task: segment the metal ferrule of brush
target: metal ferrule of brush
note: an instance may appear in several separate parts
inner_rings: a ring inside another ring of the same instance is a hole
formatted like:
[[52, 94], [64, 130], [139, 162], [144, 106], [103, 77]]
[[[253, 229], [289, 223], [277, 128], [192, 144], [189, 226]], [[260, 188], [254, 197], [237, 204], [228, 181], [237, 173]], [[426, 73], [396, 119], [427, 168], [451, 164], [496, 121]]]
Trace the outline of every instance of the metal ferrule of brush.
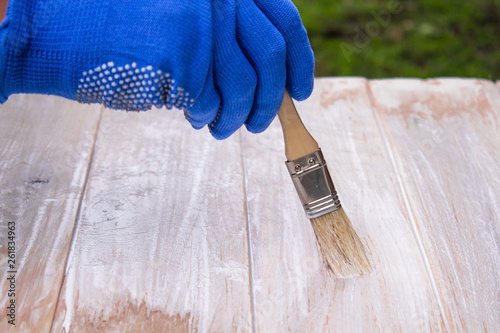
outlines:
[[339, 209], [341, 205], [321, 150], [317, 151], [295, 160], [286, 162], [287, 167], [300, 199], [303, 205], [307, 218], [312, 219]]

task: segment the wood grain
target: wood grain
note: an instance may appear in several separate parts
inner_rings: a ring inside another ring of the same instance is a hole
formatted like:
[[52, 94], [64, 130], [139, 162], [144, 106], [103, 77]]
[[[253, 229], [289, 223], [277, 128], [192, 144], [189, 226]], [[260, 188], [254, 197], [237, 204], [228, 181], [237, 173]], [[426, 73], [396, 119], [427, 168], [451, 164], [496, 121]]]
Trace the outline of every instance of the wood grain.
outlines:
[[78, 225], [54, 325], [54, 332], [127, 332], [238, 332], [251, 330], [251, 312], [247, 234], [244, 188], [240, 143], [237, 136], [222, 142], [214, 140], [207, 131], [194, 131], [185, 120], [181, 112], [162, 109], [139, 114], [105, 110], [101, 124], [81, 217]]
[[[100, 107], [83, 106], [57, 97], [17, 95], [11, 97], [7, 103], [0, 106], [0, 230], [0, 265], [1, 269], [0, 294], [0, 332], [48, 332], [50, 329], [63, 277], [66, 260], [68, 255], [73, 231], [84, 184], [100, 113]], [[9, 287], [7, 279], [7, 221], [16, 221], [16, 327], [9, 325], [6, 318], [7, 291]]]
[[297, 104], [297, 108], [305, 124], [321, 146], [344, 207], [366, 248], [374, 270], [371, 274], [352, 280], [336, 280], [322, 260], [310, 222], [306, 218], [284, 164], [283, 140], [279, 124], [274, 122], [270, 129], [258, 137], [244, 133], [243, 152], [246, 174], [252, 260], [252, 277], [255, 293], [256, 326], [258, 332], [354, 332], [399, 331], [434, 332], [445, 331], [445, 324], [442, 319], [440, 306], [427, 273], [401, 193], [397, 175], [392, 165], [368, 96], [366, 79], [317, 79], [315, 91], [308, 101]]
[[[126, 113], [85, 106], [54, 97], [14, 96], [0, 108], [0, 306], [6, 308], [6, 220], [17, 221], [17, 331], [31, 332], [99, 332], [386, 332], [453, 332], [500, 331], [500, 209], [500, 82], [461, 79], [368, 81], [361, 78], [316, 79], [316, 90], [308, 101], [296, 104], [303, 121], [321, 146], [344, 207], [365, 246], [374, 271], [356, 280], [336, 280], [321, 256], [310, 222], [306, 218], [286, 168], [282, 132], [277, 119], [267, 131], [256, 136], [243, 131], [222, 142], [213, 140], [206, 131], [193, 131], [178, 111], [157, 110], [144, 113]], [[0, 332], [14, 331], [7, 323], [4, 311], [0, 311]]]
[[375, 106], [394, 156], [395, 165], [401, 175], [402, 187], [409, 200], [409, 209], [413, 217], [415, 232], [421, 243], [444, 308], [446, 321], [450, 331], [477, 331], [500, 332], [500, 212], [498, 205], [500, 198], [500, 92], [491, 81], [456, 79], [426, 80], [391, 80], [371, 81], [370, 86]]

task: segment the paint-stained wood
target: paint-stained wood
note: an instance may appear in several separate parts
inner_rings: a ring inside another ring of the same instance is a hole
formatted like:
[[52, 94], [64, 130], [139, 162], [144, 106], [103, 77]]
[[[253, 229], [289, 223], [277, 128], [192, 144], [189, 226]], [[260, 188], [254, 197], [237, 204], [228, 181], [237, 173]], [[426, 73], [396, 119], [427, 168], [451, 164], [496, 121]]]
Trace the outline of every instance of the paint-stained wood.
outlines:
[[480, 80], [450, 79], [427, 80], [385, 80], [369, 82], [374, 105], [380, 118], [388, 143], [393, 151], [395, 164], [401, 176], [402, 188], [408, 199], [417, 237], [421, 239], [424, 254], [427, 258], [445, 313], [449, 331], [477, 331], [500, 332], [500, 326], [500, 210], [498, 206], [500, 199], [500, 91], [492, 82]]
[[[59, 98], [43, 96], [20, 96], [11, 96], [7, 103], [0, 106], [0, 288], [0, 332], [16, 331], [21, 332], [48, 332], [50, 329], [61, 285], [74, 227], [99, 119], [100, 107], [88, 107]], [[15, 221], [16, 260], [15, 264], [16, 276], [15, 287], [16, 327], [9, 325], [6, 318], [6, 304], [11, 299], [7, 294], [10, 284], [7, 280], [7, 221]]]
[[[84, 106], [55, 97], [14, 96], [0, 108], [0, 307], [6, 308], [7, 272], [6, 221], [15, 220], [18, 265], [16, 298], [18, 331], [53, 332], [368, 332], [404, 331], [411, 332], [500, 331], [500, 209], [500, 85], [488, 81], [459, 79], [370, 81], [360, 78], [316, 79], [316, 88], [311, 98], [296, 105], [303, 121], [322, 148], [345, 210], [366, 248], [374, 272], [355, 280], [338, 280], [328, 271], [285, 166], [283, 138], [277, 119], [265, 133], [253, 135], [243, 130], [224, 142], [213, 140], [206, 130], [193, 131], [178, 111], [156, 110], [143, 113], [129, 113], [107, 110], [94, 106]], [[10, 330], [3, 309], [0, 313], [0, 332]]]
[[365, 246], [374, 269], [373, 273], [354, 280], [336, 280], [329, 271], [320, 254], [310, 222], [306, 219], [284, 164], [285, 159], [281, 131], [277, 122], [259, 138], [245, 133], [243, 149], [246, 172], [251, 248], [253, 259], [253, 276], [257, 327], [259, 332], [291, 331], [296, 332], [370, 332], [387, 330], [394, 331], [444, 331], [439, 302], [435, 295], [417, 244], [414, 238], [411, 223], [401, 195], [398, 180], [371, 106], [364, 79], [330, 79], [316, 81], [315, 93], [308, 101], [296, 104], [303, 121], [322, 148], [344, 207]]
[[207, 131], [194, 131], [179, 111], [155, 110], [144, 113], [129, 113], [105, 110], [101, 123], [81, 216], [78, 224], [54, 325], [54, 332], [100, 332], [104, 331], [167, 332], [205, 331], [220, 332], [251, 331], [251, 310], [244, 186], [239, 136], [221, 142], [213, 140]]

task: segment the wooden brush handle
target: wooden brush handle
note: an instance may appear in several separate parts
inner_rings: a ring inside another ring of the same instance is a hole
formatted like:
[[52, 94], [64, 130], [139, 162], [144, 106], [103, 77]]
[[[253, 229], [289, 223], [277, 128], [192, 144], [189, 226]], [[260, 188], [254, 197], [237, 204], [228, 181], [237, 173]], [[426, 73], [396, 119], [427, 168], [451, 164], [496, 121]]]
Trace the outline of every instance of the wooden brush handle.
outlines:
[[288, 92], [285, 90], [283, 102], [278, 114], [279, 119], [282, 127], [285, 144], [285, 154], [288, 161], [294, 160], [316, 151], [319, 149], [318, 144], [306, 129], [299, 116], [292, 100]]

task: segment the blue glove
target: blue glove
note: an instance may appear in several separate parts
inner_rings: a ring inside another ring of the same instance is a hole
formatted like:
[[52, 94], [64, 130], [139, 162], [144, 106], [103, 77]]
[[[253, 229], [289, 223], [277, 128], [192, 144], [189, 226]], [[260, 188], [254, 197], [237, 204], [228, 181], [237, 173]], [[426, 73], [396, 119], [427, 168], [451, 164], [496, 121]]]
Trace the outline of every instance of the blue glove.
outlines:
[[5, 101], [8, 96], [15, 93], [36, 93], [57, 95], [85, 103], [100, 103], [111, 108], [137, 111], [150, 109], [153, 105], [188, 109], [197, 116], [191, 123], [200, 128], [213, 120], [220, 104], [220, 97], [213, 84], [211, 3], [207, 0], [188, 1], [172, 0], [84, 0], [10, 0], [7, 16], [0, 29], [0, 41], [2, 48], [0, 59], [0, 102]]
[[[11, 0], [5, 20], [0, 27], [0, 102], [4, 102], [9, 95], [16, 93], [37, 93], [57, 95], [85, 103], [101, 103], [110, 108], [139, 111], [154, 107], [181, 108], [194, 128], [201, 128], [208, 124], [215, 138], [225, 139], [245, 123], [251, 132], [262, 132], [274, 117], [281, 103], [285, 81], [292, 96], [299, 99], [307, 98], [312, 89], [313, 60], [306, 34], [295, 8], [289, 1], [275, 1], [287, 8], [279, 8], [269, 0], [257, 6], [251, 1], [219, 0], [208, 1], [156, 0], [129, 1], [103, 0]], [[293, 61], [305, 55], [301, 62]], [[298, 46], [297, 41], [306, 43]]]
[[305, 28], [303, 26], [298, 11], [291, 1], [287, 0], [213, 0], [214, 36], [214, 74], [216, 86], [221, 95], [221, 107], [215, 121], [208, 127], [215, 138], [222, 139], [230, 135], [244, 123], [250, 132], [259, 133], [266, 129], [275, 117], [283, 100], [285, 86], [294, 99], [303, 100], [310, 96], [313, 86], [314, 59]]

